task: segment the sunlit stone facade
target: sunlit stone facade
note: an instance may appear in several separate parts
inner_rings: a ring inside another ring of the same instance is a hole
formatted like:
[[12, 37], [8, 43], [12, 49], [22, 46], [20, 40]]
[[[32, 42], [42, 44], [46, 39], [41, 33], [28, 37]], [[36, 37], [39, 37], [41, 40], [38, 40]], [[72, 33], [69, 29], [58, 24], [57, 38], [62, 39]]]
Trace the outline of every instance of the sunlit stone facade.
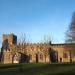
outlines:
[[75, 60], [75, 44], [45, 44], [47, 43], [41, 44], [43, 43], [37, 44], [33, 44], [29, 43], [25, 44], [17, 44], [17, 36], [16, 36], [13, 34], [9, 34], [7, 35], [3, 34], [2, 40], [3, 38], [2, 49], [1, 51], [2, 55], [1, 62], [5, 64], [12, 63], [20, 63], [24, 62], [22, 63], [26, 62], [33, 63], [38, 63], [38, 62], [42, 63], [46, 63], [59, 62], [74, 62]]

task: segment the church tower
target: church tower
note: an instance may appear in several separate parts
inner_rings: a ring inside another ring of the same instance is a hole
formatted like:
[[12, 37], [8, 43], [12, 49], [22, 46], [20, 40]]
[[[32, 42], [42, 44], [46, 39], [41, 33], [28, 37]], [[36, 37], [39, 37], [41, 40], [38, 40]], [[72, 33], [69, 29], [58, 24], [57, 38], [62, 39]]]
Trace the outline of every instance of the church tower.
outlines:
[[2, 47], [1, 52], [2, 60], [1, 58], [2, 63], [12, 63], [13, 58], [12, 53], [13, 52], [12, 49], [9, 48], [10, 45], [16, 45], [17, 43], [17, 36], [13, 34], [10, 34], [6, 35], [8, 34], [3, 34], [2, 39]]
[[13, 34], [10, 34], [6, 35], [8, 34], [3, 34], [2, 39], [3, 44], [2, 42], [3, 45], [2, 46], [8, 47], [8, 45], [18, 44], [17, 43], [17, 36]]

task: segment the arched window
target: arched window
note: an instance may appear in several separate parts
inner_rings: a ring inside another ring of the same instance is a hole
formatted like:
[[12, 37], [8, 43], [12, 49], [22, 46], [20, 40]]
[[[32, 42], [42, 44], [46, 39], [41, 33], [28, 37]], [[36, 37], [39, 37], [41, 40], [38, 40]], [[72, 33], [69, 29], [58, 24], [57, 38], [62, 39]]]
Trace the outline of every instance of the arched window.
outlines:
[[43, 60], [43, 56], [44, 55], [40, 54], [40, 60]]
[[69, 58], [68, 57], [67, 53], [63, 53], [63, 57], [65, 58]]
[[13, 57], [13, 63], [19, 63], [18, 56], [15, 54]]

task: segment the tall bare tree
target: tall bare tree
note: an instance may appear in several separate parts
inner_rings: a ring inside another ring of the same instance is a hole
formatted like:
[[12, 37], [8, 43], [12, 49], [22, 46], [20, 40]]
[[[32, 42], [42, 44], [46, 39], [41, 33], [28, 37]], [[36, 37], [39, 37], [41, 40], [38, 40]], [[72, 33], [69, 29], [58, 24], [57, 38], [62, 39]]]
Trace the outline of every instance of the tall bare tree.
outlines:
[[52, 40], [52, 37], [48, 35], [44, 35], [43, 39], [42, 39], [41, 43], [44, 44], [44, 48], [41, 44], [40, 47], [41, 47], [45, 50], [43, 50], [44, 53], [45, 61], [46, 63], [47, 56], [51, 55], [49, 54], [49, 50], [46, 46], [46, 45], [50, 45]]
[[44, 35], [42, 41], [41, 39], [41, 43], [50, 44], [51, 44], [52, 38], [52, 37], [48, 35]]
[[18, 45], [19, 53], [21, 54], [21, 58], [20, 62], [29, 62], [29, 56], [27, 54], [27, 46], [30, 42], [30, 39], [29, 41], [30, 37], [28, 38], [29, 37], [25, 35], [27, 34], [21, 34], [18, 40]]
[[18, 39], [17, 43], [20, 44], [25, 44], [27, 42], [26, 39], [26, 34], [21, 34]]
[[[72, 17], [71, 22], [68, 29], [66, 33], [66, 38], [65, 42], [69, 44], [71, 44], [75, 43], [75, 10], [72, 14]], [[70, 61], [71, 63], [72, 61], [72, 51], [75, 49], [71, 50], [73, 49], [69, 50], [67, 51], [69, 51]], [[65, 49], [67, 49], [66, 46]]]
[[21, 53], [26, 54], [27, 54], [26, 46], [27, 44], [27, 39], [26, 34], [21, 34], [18, 39], [17, 44], [18, 42], [18, 47], [20, 48], [18, 48]]
[[72, 15], [71, 24], [70, 22], [69, 28], [66, 33], [66, 41], [64, 42], [69, 43], [75, 43], [75, 10]]

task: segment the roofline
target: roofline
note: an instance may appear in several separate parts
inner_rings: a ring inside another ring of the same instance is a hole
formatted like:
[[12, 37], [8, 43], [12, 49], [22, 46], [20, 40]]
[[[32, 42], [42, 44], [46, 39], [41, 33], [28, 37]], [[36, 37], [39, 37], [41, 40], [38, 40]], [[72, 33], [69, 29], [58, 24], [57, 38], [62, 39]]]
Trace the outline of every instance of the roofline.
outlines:
[[57, 43], [55, 44], [50, 44], [53, 45], [75, 45], [75, 43]]

